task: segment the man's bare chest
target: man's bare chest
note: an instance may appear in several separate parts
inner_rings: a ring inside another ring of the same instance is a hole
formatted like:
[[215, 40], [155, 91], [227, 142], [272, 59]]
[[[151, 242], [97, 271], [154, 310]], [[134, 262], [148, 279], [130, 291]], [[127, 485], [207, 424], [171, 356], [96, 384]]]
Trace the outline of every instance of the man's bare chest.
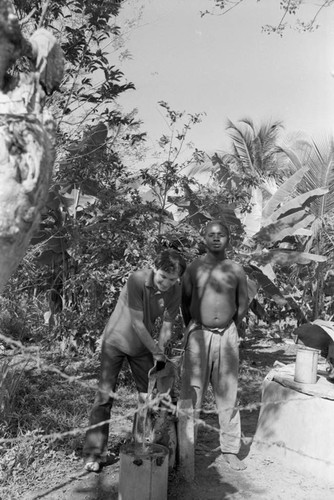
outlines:
[[236, 288], [237, 284], [237, 278], [233, 268], [228, 266], [223, 267], [205, 268], [198, 268], [196, 275], [196, 287], [202, 296], [205, 292], [213, 292], [221, 294], [227, 293]]

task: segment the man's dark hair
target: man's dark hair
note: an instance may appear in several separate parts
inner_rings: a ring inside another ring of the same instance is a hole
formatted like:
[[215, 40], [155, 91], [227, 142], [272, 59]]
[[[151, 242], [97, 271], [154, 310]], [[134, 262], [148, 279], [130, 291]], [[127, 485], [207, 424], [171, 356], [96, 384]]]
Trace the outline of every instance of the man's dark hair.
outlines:
[[204, 229], [204, 234], [206, 234], [207, 233], [209, 228], [214, 225], [219, 225], [226, 233], [229, 238], [230, 236], [230, 232], [228, 226], [222, 221], [218, 219], [216, 220], [212, 220], [207, 223]]
[[154, 262], [156, 269], [160, 269], [166, 272], [171, 273], [177, 272], [180, 278], [184, 274], [186, 267], [186, 262], [182, 256], [177, 250], [171, 249], [166, 249], [158, 254]]

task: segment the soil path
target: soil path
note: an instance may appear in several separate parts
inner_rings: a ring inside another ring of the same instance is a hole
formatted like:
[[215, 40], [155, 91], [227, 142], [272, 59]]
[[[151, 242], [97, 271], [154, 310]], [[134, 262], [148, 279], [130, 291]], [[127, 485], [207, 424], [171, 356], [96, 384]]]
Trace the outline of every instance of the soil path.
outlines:
[[[234, 471], [219, 459], [218, 434], [212, 427], [218, 427], [216, 414], [208, 412], [202, 417], [209, 426], [203, 426], [199, 429], [195, 460], [195, 481], [191, 484], [184, 482], [175, 471], [169, 475], [168, 500], [223, 500], [227, 499], [278, 500], [289, 498], [296, 500], [310, 500], [316, 498], [330, 500], [334, 499], [334, 484], [319, 484], [319, 480], [309, 475], [302, 475], [287, 467], [283, 460], [273, 459], [252, 450], [251, 444], [256, 428], [261, 398], [261, 385], [265, 374], [269, 372], [276, 360], [285, 363], [295, 362], [295, 346], [260, 330], [256, 330], [243, 344], [241, 349], [240, 394], [241, 413], [243, 437], [241, 456], [247, 466], [246, 471]], [[110, 463], [98, 474], [90, 474], [83, 472], [82, 461], [62, 463], [52, 462], [46, 467], [40, 480], [40, 487], [24, 496], [22, 500], [118, 500], [119, 454], [119, 446], [131, 427], [130, 421], [127, 428], [123, 424], [122, 435], [117, 435], [111, 445], [114, 456]], [[254, 410], [250, 409], [248, 405], [254, 405]]]

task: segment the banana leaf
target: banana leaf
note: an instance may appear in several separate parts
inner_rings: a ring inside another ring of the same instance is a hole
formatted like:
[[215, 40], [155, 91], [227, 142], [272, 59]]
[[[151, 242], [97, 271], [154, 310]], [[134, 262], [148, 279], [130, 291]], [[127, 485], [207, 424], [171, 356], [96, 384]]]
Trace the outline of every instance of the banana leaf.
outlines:
[[241, 220], [244, 225], [245, 232], [247, 237], [252, 237], [260, 231], [262, 224], [263, 219], [262, 214], [262, 203], [263, 197], [261, 189], [257, 187], [252, 188], [252, 194], [250, 202], [252, 206], [251, 212], [246, 212], [241, 219]]
[[263, 218], [265, 219], [272, 216], [276, 208], [284, 202], [290, 195], [296, 186], [302, 179], [304, 175], [309, 169], [306, 167], [302, 167], [288, 179], [284, 182], [276, 192], [269, 200], [265, 206], [263, 210]]
[[302, 194], [293, 199], [286, 202], [282, 207], [275, 211], [269, 219], [267, 219], [264, 225], [268, 225], [269, 223], [279, 219], [287, 216], [308, 206], [316, 199], [323, 196], [329, 192], [328, 188], [318, 188]]
[[292, 214], [268, 225], [269, 226], [262, 227], [260, 231], [254, 236], [254, 240], [262, 244], [267, 243], [273, 243], [278, 241], [282, 241], [285, 237], [294, 235], [297, 230], [301, 228], [306, 228], [314, 221], [315, 217], [313, 214], [309, 214], [304, 210], [299, 210], [301, 211]]
[[313, 261], [314, 262], [324, 262], [328, 259], [324, 256], [291, 250], [283, 249], [273, 249], [271, 250], [262, 250], [252, 254], [252, 260], [256, 261], [258, 265], [265, 265], [270, 262], [273, 265], [288, 266], [294, 264], [299, 264], [303, 265], [308, 264]]
[[248, 278], [253, 282], [257, 283], [259, 288], [261, 288], [265, 294], [267, 296], [273, 300], [279, 305], [283, 305], [287, 302], [283, 295], [279, 289], [268, 276], [265, 275], [259, 267], [251, 263], [247, 264], [243, 266]]
[[255, 297], [257, 295], [259, 286], [257, 282], [247, 277], [248, 279], [247, 278], [248, 297], [249, 302], [250, 304]]

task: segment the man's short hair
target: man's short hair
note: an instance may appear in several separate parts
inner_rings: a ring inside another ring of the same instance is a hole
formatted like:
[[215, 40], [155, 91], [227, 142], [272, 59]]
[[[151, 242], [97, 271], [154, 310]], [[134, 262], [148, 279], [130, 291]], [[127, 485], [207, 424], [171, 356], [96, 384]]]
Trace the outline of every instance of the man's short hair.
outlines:
[[204, 229], [204, 235], [207, 233], [209, 228], [214, 225], [219, 225], [226, 233], [229, 238], [230, 236], [230, 232], [228, 226], [221, 220], [218, 219], [214, 220], [208, 221]]
[[186, 262], [182, 256], [177, 250], [173, 249], [166, 249], [158, 254], [154, 262], [155, 267], [158, 271], [160, 269], [165, 272], [172, 273], [177, 272], [180, 278], [184, 274], [186, 267]]

